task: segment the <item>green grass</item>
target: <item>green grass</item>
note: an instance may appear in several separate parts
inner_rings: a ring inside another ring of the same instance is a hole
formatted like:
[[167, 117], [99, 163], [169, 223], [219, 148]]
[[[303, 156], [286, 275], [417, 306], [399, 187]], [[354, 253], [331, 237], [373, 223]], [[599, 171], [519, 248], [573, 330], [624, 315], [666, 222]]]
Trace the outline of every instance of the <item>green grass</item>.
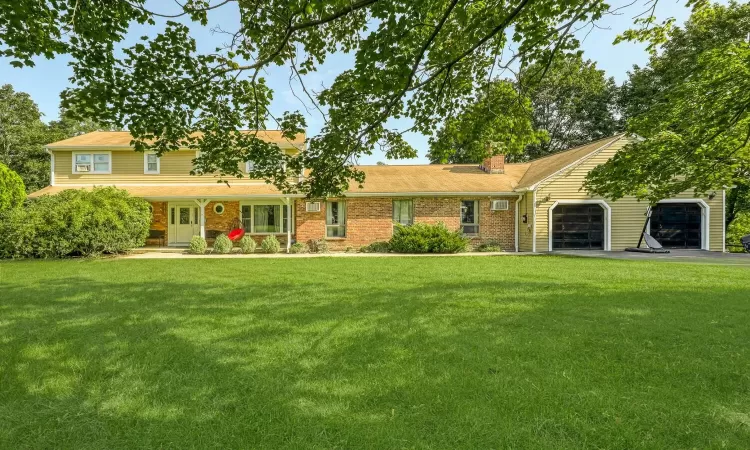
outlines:
[[741, 267], [549, 257], [451, 257], [447, 258], [360, 258], [37, 261], [0, 263], [0, 448], [367, 448], [747, 448], [750, 444], [750, 268]]

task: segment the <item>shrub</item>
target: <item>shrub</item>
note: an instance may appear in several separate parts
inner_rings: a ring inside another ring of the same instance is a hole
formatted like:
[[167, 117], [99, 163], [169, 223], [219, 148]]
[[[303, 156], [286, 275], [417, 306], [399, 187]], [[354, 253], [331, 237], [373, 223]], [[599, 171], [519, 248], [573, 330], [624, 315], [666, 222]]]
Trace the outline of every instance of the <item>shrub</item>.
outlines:
[[450, 231], [444, 224], [440, 223], [434, 225], [428, 224], [418, 223], [408, 226], [398, 224], [390, 241], [390, 249], [395, 252], [400, 253], [455, 253], [465, 251], [470, 240], [458, 231]]
[[207, 243], [205, 239], [200, 236], [192, 236], [189, 246], [189, 253], [194, 254], [205, 254], [207, 247]]
[[736, 252], [740, 252], [744, 251], [741, 247], [740, 239], [744, 236], [750, 234], [750, 212], [744, 212], [737, 215], [737, 217], [732, 221], [727, 230], [726, 239], [729, 251]]
[[70, 189], [55, 195], [47, 195], [28, 203], [25, 207], [7, 211], [0, 219], [0, 257], [38, 257], [43, 258], [73, 256], [90, 256], [105, 253], [121, 253], [145, 244], [152, 216], [149, 203], [140, 198], [129, 197], [128, 192], [111, 187], [101, 187], [90, 191]]
[[278, 253], [280, 250], [280, 243], [277, 238], [273, 235], [269, 235], [262, 241], [261, 246], [263, 253]]
[[239, 244], [240, 249], [243, 254], [251, 254], [255, 252], [257, 245], [255, 241], [251, 236], [245, 235], [240, 239]]
[[483, 243], [476, 247], [475, 251], [480, 252], [502, 252], [503, 248], [500, 243], [493, 241]]
[[308, 245], [310, 253], [327, 253], [329, 250], [327, 241], [324, 239], [313, 240], [308, 241]]
[[359, 251], [363, 253], [386, 253], [390, 252], [390, 242], [379, 241], [381, 242], [374, 242], [368, 245], [361, 247]]
[[25, 188], [23, 181], [19, 175], [4, 164], [0, 163], [0, 213], [7, 210], [14, 209], [22, 205], [26, 197]]
[[226, 235], [222, 233], [215, 239], [213, 247], [213, 252], [221, 254], [227, 254], [231, 252], [233, 247], [233, 243]]
[[290, 247], [290, 253], [298, 254], [301, 253], [307, 253], [309, 250], [308, 246], [304, 243], [296, 242], [297, 243], [293, 243]]

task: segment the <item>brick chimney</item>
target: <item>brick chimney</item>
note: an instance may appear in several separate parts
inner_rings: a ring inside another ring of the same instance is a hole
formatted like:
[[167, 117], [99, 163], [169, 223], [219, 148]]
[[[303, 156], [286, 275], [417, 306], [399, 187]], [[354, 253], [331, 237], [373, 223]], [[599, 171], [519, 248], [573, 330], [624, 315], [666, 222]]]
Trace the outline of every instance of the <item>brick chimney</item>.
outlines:
[[484, 171], [491, 174], [504, 174], [504, 168], [505, 158], [503, 154], [499, 154], [484, 159], [482, 163], [479, 167]]

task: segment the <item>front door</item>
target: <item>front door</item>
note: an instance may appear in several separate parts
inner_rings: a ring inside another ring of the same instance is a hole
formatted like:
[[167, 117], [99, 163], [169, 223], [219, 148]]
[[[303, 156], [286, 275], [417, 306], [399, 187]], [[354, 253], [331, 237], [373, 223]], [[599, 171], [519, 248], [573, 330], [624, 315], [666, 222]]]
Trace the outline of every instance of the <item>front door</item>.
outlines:
[[170, 204], [170, 217], [169, 244], [186, 244], [190, 242], [191, 238], [199, 233], [199, 210], [197, 206], [186, 204], [182, 205], [178, 204]]

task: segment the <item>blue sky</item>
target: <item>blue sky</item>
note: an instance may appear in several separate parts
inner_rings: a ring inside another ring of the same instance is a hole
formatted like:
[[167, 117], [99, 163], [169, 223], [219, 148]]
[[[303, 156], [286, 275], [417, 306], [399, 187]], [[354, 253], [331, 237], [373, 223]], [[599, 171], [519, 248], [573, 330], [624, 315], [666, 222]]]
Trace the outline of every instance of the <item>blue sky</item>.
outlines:
[[[597, 23], [602, 29], [594, 29], [582, 43], [585, 58], [596, 61], [598, 66], [620, 83], [627, 77], [627, 72], [634, 64], [643, 65], [648, 61], [644, 45], [621, 43], [613, 47], [612, 43], [616, 36], [631, 26], [633, 16], [643, 10], [643, 6], [638, 4], [622, 11], [622, 15], [606, 17]], [[66, 57], [59, 57], [54, 60], [36, 58], [34, 68], [13, 69], [6, 60], [0, 59], [0, 84], [12, 84], [15, 90], [29, 93], [44, 114], [44, 121], [57, 119], [60, 92], [70, 85], [68, 79], [72, 74]], [[308, 135], [316, 135], [322, 124], [322, 119], [309, 104], [310, 115], [295, 96], [305, 98], [298, 85], [289, 81], [289, 71], [285, 68], [271, 68], [265, 75], [275, 93], [272, 109], [275, 115], [287, 110], [299, 110], [308, 117]], [[329, 85], [338, 73], [350, 67], [352, 59], [350, 55], [337, 54], [331, 56], [318, 72], [305, 77], [305, 85], [315, 90], [322, 85]], [[683, 1], [668, 0], [659, 2], [656, 13], [659, 18], [675, 17], [679, 25], [689, 17], [690, 11], [684, 5]], [[419, 158], [410, 160], [386, 161], [391, 164], [427, 163], [428, 137], [411, 133], [405, 137], [418, 150]], [[199, 48], [209, 51], [227, 40], [223, 35], [210, 33], [207, 29], [196, 29], [194, 35], [199, 43]], [[210, 25], [234, 23], [231, 10], [223, 7], [221, 12], [213, 13], [209, 18]], [[361, 157], [359, 164], [371, 164], [386, 160], [381, 153]], [[129, 41], [145, 34], [151, 35], [157, 30], [137, 27], [128, 35]], [[401, 129], [409, 127], [405, 122], [394, 121], [388, 124]], [[633, 0], [611, 1], [613, 7], [624, 5]], [[161, 12], [162, 2], [152, 0], [153, 6], [158, 5]], [[582, 40], [586, 30], [582, 30], [579, 35]], [[274, 128], [270, 122], [268, 128]]]

